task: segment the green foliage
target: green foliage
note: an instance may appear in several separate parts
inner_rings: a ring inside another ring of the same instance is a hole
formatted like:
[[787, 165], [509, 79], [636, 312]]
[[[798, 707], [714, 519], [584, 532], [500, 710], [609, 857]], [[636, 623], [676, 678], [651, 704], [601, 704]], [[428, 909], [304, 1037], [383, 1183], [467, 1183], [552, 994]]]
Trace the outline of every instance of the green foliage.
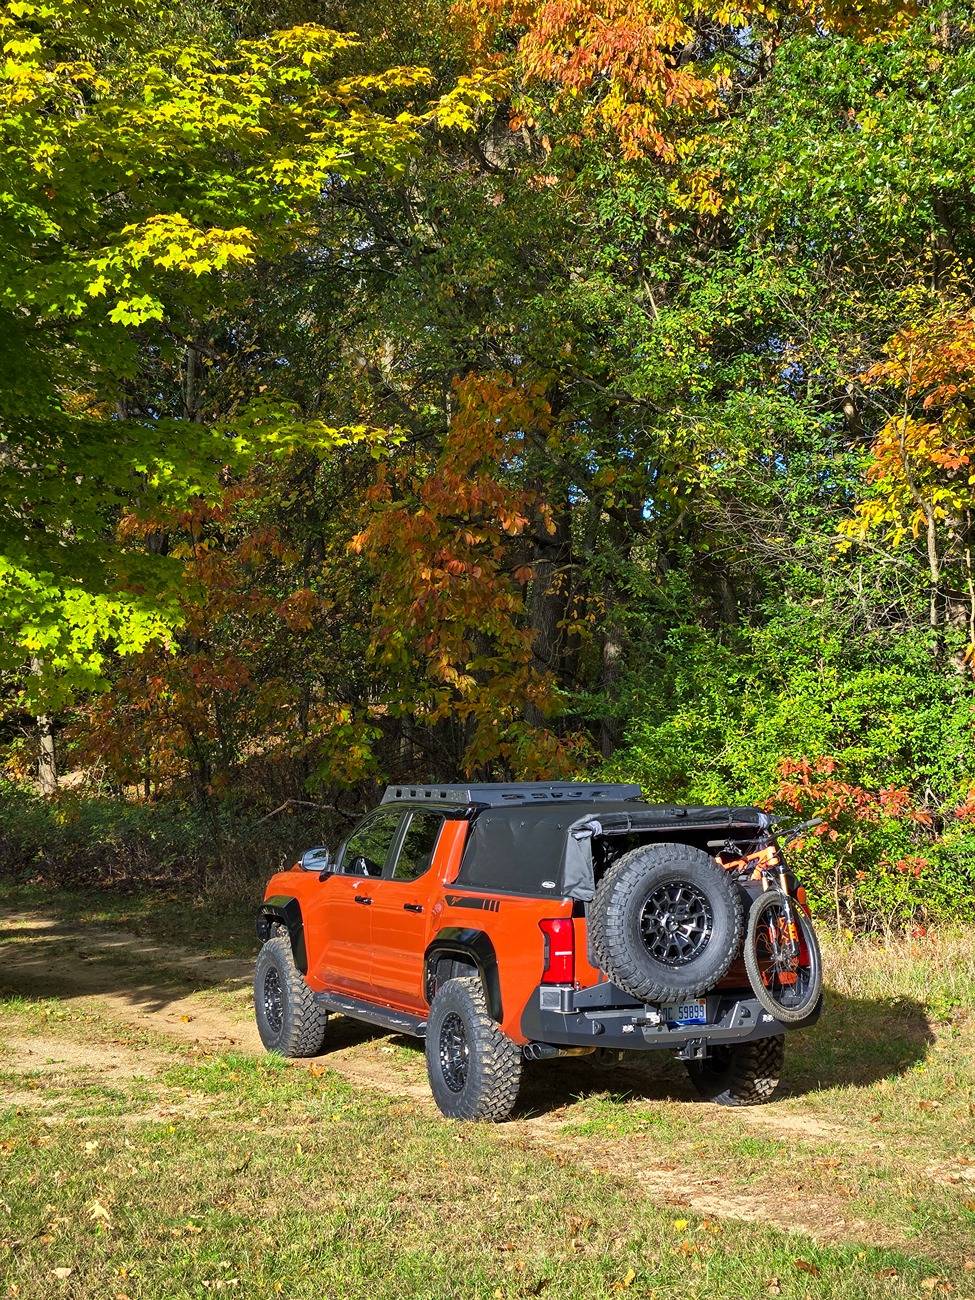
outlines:
[[[471, 4], [353, 4], [341, 12], [357, 36], [318, 25], [319, 10], [295, 0], [281, 13], [200, 0], [199, 7], [27, 2], [3, 10], [8, 64], [0, 82], [0, 233], [11, 251], [0, 273], [0, 485], [11, 506], [0, 528], [0, 682], [16, 728], [35, 725], [16, 709], [51, 710], [64, 762], [101, 773], [115, 789], [210, 810], [251, 799], [265, 811], [308, 792], [367, 805], [384, 778], [540, 775], [603, 766], [670, 800], [783, 802], [854, 799], [858, 812], [800, 850], [814, 897], [846, 923], [947, 913], [967, 905], [974, 852], [965, 807], [972, 783], [975, 514], [968, 443], [975, 267], [970, 191], [975, 30], [965, 5], [793, 5], [779, 12], [623, 5], [594, 27], [585, 6]], [[22, 773], [43, 729], [7, 751]], [[485, 393], [472, 421], [462, 394]]]
[[[9, 508], [0, 527], [1, 667], [13, 668], [36, 656], [46, 669], [28, 682], [30, 695], [54, 703], [72, 689], [102, 682], [106, 647], [127, 655], [165, 637], [180, 620], [172, 586], [180, 571], [111, 536], [123, 511], [144, 516], [203, 497], [213, 500], [229, 477], [245, 472], [259, 454], [283, 454], [296, 444], [320, 452], [371, 432], [296, 419], [296, 410], [237, 402], [220, 424], [203, 419], [188, 372], [181, 402], [133, 401], [139, 369], [194, 346], [203, 320], [217, 309], [244, 312], [237, 273], [258, 260], [292, 256], [322, 195], [372, 173], [399, 173], [440, 113], [465, 130], [489, 92], [475, 79], [414, 112], [404, 102], [432, 81], [424, 67], [353, 68], [357, 39], [312, 23], [239, 40], [217, 5], [204, 10], [199, 30], [181, 4], [90, 5], [72, 0], [14, 0], [0, 11], [5, 60], [0, 70], [0, 237], [6, 249], [0, 274], [0, 489]], [[376, 101], [393, 96], [401, 102], [385, 115]]]
[[210, 890], [254, 897], [269, 871], [291, 864], [305, 848], [322, 842], [336, 844], [343, 821], [299, 808], [266, 820], [252, 809], [227, 803], [202, 810], [175, 799], [153, 804], [126, 802], [114, 797], [63, 793], [56, 802], [42, 799], [21, 784], [0, 779], [0, 812], [5, 830], [0, 845], [0, 875], [20, 881], [34, 881], [67, 888], [201, 886], [205, 881]]
[[[871, 916], [899, 923], [915, 918], [964, 914], [975, 885], [975, 834], [967, 818], [955, 816], [975, 783], [975, 756], [970, 745], [975, 712], [969, 684], [961, 674], [946, 675], [935, 657], [930, 633], [869, 634], [848, 625], [821, 598], [814, 609], [785, 600], [770, 608], [766, 623], [726, 644], [694, 625], [675, 626], [659, 649], [651, 671], [634, 677], [630, 707], [639, 720], [630, 726], [628, 744], [613, 757], [606, 774], [641, 782], [649, 797], [668, 802], [756, 803], [795, 821], [826, 814], [830, 824], [826, 834], [806, 836], [795, 856], [817, 910], [828, 915], [840, 902], [842, 924]], [[784, 762], [829, 760], [854, 800], [839, 803], [813, 781], [793, 798]], [[877, 799], [885, 791], [908, 791], [910, 798], [881, 807]]]

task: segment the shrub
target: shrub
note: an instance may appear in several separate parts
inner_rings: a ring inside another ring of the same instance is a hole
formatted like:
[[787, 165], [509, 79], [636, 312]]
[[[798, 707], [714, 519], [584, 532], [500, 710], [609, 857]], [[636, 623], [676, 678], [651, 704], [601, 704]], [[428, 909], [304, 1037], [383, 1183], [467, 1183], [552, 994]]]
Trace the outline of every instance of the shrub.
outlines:
[[22, 879], [38, 879], [62, 887], [192, 884], [209, 890], [242, 888], [290, 862], [310, 844], [336, 843], [340, 830], [316, 810], [297, 809], [269, 818], [256, 809], [216, 802], [206, 811], [176, 800], [142, 803], [63, 792], [56, 800], [44, 800], [24, 786], [0, 780], [0, 874]]
[[603, 771], [603, 776], [640, 782], [649, 798], [670, 802], [756, 804], [797, 819], [822, 815], [829, 825], [818, 835], [808, 837], [794, 855], [818, 912], [855, 929], [931, 918], [969, 918], [975, 887], [975, 806], [965, 803], [975, 780], [972, 688], [966, 674], [946, 674], [933, 655], [928, 635], [914, 632], [856, 635], [809, 609], [786, 606], [735, 644], [723, 644], [697, 625], [673, 629], [642, 680], [632, 681], [628, 741]]

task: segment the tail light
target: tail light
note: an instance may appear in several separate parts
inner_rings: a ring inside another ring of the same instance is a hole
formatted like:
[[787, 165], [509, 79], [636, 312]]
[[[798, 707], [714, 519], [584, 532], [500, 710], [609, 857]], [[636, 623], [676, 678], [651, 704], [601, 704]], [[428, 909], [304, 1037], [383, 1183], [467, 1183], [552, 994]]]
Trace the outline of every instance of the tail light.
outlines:
[[574, 927], [571, 918], [542, 919], [538, 925], [544, 937], [544, 965], [541, 983], [550, 984], [572, 983], [574, 979], [575, 957], [575, 942]]

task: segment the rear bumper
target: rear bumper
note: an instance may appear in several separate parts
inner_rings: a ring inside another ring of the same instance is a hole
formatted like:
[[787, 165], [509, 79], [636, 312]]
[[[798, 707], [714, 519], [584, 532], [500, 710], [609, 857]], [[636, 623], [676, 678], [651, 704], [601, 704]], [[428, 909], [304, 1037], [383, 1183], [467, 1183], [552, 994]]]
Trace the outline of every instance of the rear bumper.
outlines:
[[667, 1023], [658, 1007], [640, 1004], [610, 984], [602, 984], [579, 991], [570, 986], [539, 986], [533, 994], [522, 1017], [521, 1028], [528, 1041], [560, 1047], [601, 1047], [616, 1050], [641, 1050], [670, 1049], [682, 1055], [703, 1056], [714, 1045], [747, 1042], [784, 1033], [788, 1029], [809, 1027], [819, 1019], [822, 1001], [801, 1025], [787, 1025], [772, 1017], [749, 992], [725, 991], [705, 995], [708, 1023], [681, 1024]]

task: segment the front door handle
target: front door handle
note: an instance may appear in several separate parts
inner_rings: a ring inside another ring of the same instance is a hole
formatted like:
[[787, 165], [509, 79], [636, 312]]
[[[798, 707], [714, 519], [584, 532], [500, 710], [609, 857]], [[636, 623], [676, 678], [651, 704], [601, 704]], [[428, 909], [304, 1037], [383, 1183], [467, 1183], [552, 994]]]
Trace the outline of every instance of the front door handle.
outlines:
[[372, 897], [355, 894], [354, 901], [358, 904], [367, 905], [371, 905], [373, 901]]
[[405, 903], [403, 906], [403, 910], [416, 913], [423, 913], [423, 905], [416, 903]]

